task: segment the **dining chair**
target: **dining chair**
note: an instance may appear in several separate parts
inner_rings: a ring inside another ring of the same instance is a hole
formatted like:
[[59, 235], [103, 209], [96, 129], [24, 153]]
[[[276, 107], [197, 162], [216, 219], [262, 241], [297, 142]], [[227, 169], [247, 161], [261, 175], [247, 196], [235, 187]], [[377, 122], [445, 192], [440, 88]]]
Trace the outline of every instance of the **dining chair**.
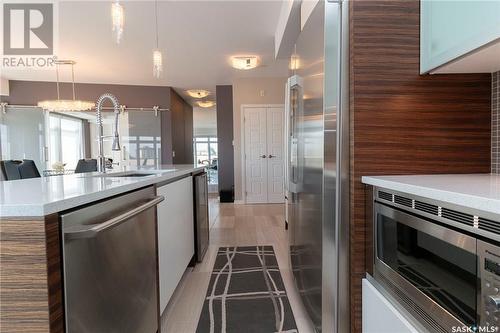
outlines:
[[0, 162], [0, 167], [2, 174], [2, 178], [5, 180], [11, 180], [22, 179], [37, 178], [41, 176], [33, 160], [5, 160]]
[[80, 159], [77, 164], [75, 171], [75, 173], [80, 173], [93, 172], [97, 171], [97, 160], [95, 159]]

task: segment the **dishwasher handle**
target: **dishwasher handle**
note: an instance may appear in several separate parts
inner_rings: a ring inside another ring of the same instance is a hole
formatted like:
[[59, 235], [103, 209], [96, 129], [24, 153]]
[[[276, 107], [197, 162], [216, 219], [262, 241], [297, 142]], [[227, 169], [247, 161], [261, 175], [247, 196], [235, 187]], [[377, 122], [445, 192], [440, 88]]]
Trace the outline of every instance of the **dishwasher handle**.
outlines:
[[140, 213], [156, 205], [164, 200], [166, 198], [163, 196], [158, 196], [153, 199], [135, 208], [101, 223], [92, 226], [88, 228], [76, 230], [68, 230], [64, 232], [66, 239], [73, 239], [88, 238], [95, 237], [99, 233], [114, 227], [122, 223]]

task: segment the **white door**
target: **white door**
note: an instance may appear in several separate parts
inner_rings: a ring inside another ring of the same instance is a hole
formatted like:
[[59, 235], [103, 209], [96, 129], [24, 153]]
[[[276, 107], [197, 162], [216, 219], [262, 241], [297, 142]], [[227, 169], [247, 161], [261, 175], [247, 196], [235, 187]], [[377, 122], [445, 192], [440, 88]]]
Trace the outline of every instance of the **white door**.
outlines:
[[244, 124], [245, 184], [245, 195], [247, 203], [280, 203], [284, 202], [284, 160], [283, 156], [284, 152], [284, 112], [282, 107], [248, 107], [244, 109]]
[[268, 188], [267, 190], [269, 203], [282, 203], [284, 200], [284, 150], [285, 146], [284, 141], [284, 112], [283, 108], [275, 108], [267, 108], [267, 153], [268, 151], [267, 162], [267, 180]]
[[247, 203], [267, 203], [267, 171], [266, 122], [266, 108], [246, 108], [244, 112], [245, 150], [245, 171], [246, 199]]

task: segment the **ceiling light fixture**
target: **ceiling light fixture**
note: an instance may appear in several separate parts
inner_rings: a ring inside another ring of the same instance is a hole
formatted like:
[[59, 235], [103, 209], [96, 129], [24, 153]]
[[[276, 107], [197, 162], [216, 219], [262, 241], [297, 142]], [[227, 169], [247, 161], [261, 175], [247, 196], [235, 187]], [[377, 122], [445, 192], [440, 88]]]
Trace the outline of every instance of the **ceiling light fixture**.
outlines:
[[[75, 88], [74, 73], [74, 66], [77, 62], [70, 60], [58, 60], [54, 62], [56, 65], [56, 75], [57, 81], [56, 85], [57, 89], [57, 100], [47, 100], [38, 102], [38, 106], [48, 111], [58, 112], [77, 111], [86, 111], [91, 109], [96, 105], [92, 102], [80, 100], [76, 100]], [[73, 100], [60, 100], [59, 73], [59, 65], [71, 65], [72, 79], [72, 90]]]
[[232, 58], [231, 56], [231, 61], [232, 67], [238, 69], [243, 70], [247, 70], [255, 68], [259, 65], [260, 61], [259, 57], [255, 56], [233, 56]]
[[159, 49], [158, 26], [158, 5], [157, 0], [155, 0], [155, 17], [156, 39], [156, 48], [153, 52], [153, 73], [154, 77], [159, 78], [160, 78], [163, 68], [162, 54], [160, 50]]
[[207, 97], [210, 93], [209, 91], [201, 89], [190, 89], [185, 92], [191, 97], [194, 98], [203, 98]]
[[123, 6], [119, 3], [119, 0], [114, 1], [111, 6], [112, 25], [112, 29], [116, 43], [119, 44], [121, 40], [123, 35], [124, 23], [124, 10]]
[[214, 106], [217, 104], [213, 101], [198, 101], [197, 103], [200, 107], [205, 108], [209, 108]]

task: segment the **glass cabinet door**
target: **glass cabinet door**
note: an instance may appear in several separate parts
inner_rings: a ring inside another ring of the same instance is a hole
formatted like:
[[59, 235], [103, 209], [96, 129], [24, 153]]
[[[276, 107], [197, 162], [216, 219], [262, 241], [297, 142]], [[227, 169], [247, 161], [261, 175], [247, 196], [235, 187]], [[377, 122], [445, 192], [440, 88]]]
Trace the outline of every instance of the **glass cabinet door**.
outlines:
[[[111, 151], [112, 141], [106, 138], [104, 142], [104, 157], [113, 159], [113, 163], [119, 163], [119, 166], [155, 166], [161, 164], [161, 126], [160, 113], [156, 114], [152, 111], [134, 111], [130, 110], [121, 114], [119, 118], [119, 134], [121, 146], [121, 151]], [[97, 128], [94, 115], [89, 119], [90, 127], [90, 139], [91, 145], [90, 156], [95, 159], [98, 154], [97, 140]], [[113, 134], [114, 118], [113, 112], [107, 111], [103, 113], [103, 133], [106, 137]]]
[[127, 111], [127, 133], [121, 134], [122, 143], [123, 161], [125, 165], [134, 166], [156, 166], [161, 164], [161, 127], [160, 112], [157, 116], [154, 111]]
[[421, 47], [420, 72], [425, 73], [491, 42], [500, 38], [500, 1], [496, 0], [421, 0], [421, 5], [420, 34]]
[[40, 109], [35, 107], [25, 108], [18, 108], [8, 107], [5, 113], [0, 113], [0, 151], [2, 160], [19, 160], [26, 159], [34, 161], [40, 173], [46, 169], [48, 156], [46, 141], [45, 112]]

